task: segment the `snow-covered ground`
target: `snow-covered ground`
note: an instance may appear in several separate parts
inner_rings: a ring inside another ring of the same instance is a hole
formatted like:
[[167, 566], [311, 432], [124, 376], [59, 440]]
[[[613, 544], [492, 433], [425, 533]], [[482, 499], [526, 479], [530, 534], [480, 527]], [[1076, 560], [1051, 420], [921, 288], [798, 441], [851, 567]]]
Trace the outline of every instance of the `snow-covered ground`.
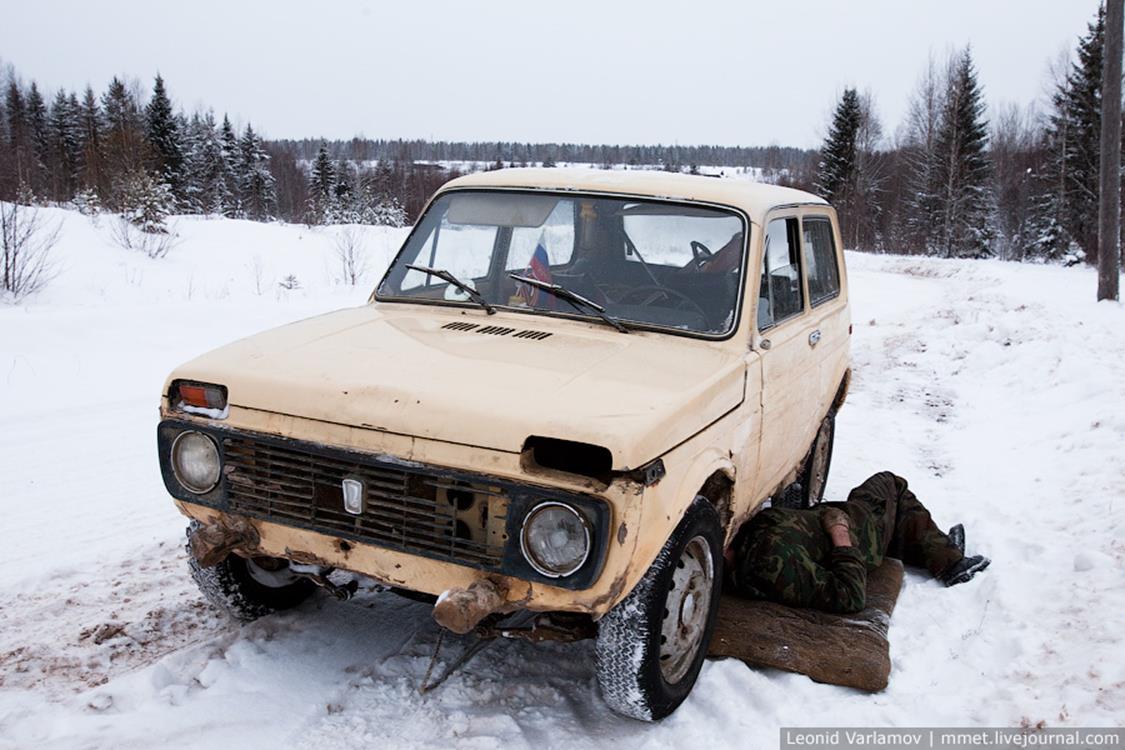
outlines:
[[[298, 610], [239, 628], [204, 606], [185, 569], [181, 519], [164, 492], [154, 455], [157, 394], [169, 369], [195, 354], [253, 331], [338, 307], [360, 304], [406, 230], [363, 229], [373, 264], [364, 284], [353, 288], [337, 281], [333, 229], [179, 218], [180, 243], [167, 258], [153, 261], [113, 245], [106, 216], [98, 226], [75, 213], [48, 212], [65, 223], [58, 279], [40, 295], [0, 314], [0, 748], [426, 747], [521, 748], [775, 747], [780, 725], [1121, 725], [1125, 711], [1125, 308], [1093, 302], [1095, 279], [1090, 270], [850, 254], [855, 377], [851, 398], [840, 415], [829, 495], [836, 499], [874, 470], [888, 468], [905, 475], [943, 524], [966, 523], [969, 548], [992, 556], [992, 568], [967, 585], [950, 589], [910, 573], [891, 626], [893, 670], [889, 689], [875, 696], [818, 684], [796, 675], [749, 669], [735, 660], [708, 663], [690, 700], [669, 720], [650, 726], [613, 716], [597, 699], [590, 643], [565, 646], [499, 642], [486, 648], [433, 694], [417, 693], [438, 633], [426, 606], [370, 591], [345, 604], [318, 596]], [[442, 661], [448, 664], [465, 642], [447, 638]], [[302, 286], [290, 292], [277, 283], [292, 273]]]

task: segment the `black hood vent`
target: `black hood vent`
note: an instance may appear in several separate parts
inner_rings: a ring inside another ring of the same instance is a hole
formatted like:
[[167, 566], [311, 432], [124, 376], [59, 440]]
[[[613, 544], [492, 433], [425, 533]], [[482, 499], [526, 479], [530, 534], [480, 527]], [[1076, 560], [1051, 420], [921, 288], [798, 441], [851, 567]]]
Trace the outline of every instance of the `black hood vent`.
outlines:
[[530, 329], [521, 330], [517, 332], [515, 328], [503, 326], [491, 325], [481, 327], [478, 323], [460, 322], [451, 322], [442, 326], [442, 330], [447, 330], [461, 332], [473, 332], [480, 334], [499, 336], [511, 336], [514, 338], [538, 341], [551, 337], [553, 333]]

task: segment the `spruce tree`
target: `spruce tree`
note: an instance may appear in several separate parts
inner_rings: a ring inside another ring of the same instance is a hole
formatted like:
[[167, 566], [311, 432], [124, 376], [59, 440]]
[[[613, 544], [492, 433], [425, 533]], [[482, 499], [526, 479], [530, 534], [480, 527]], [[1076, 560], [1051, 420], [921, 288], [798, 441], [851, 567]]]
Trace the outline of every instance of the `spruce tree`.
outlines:
[[243, 136], [239, 142], [240, 162], [239, 177], [240, 181], [239, 190], [243, 209], [247, 218], [260, 221], [271, 219], [276, 204], [275, 181], [268, 165], [269, 157], [262, 146], [261, 140], [248, 124]]
[[49, 163], [52, 196], [55, 200], [64, 201], [73, 197], [78, 187], [81, 154], [80, 141], [80, 125], [77, 99], [60, 88], [52, 104], [48, 119], [49, 143]]
[[92, 88], [87, 86], [81, 103], [79, 116], [80, 124], [79, 136], [82, 153], [82, 166], [81, 183], [85, 188], [94, 190], [102, 197], [106, 197], [107, 190], [103, 182], [103, 155], [101, 111]]
[[201, 145], [205, 137], [202, 116], [197, 112], [192, 115], [190, 119], [183, 117], [178, 126], [181, 134], [180, 141], [183, 158], [181, 196], [179, 210], [186, 213], [206, 213], [203, 208], [201, 175], [203, 171], [201, 163]]
[[27, 135], [26, 100], [20, 87], [14, 79], [9, 81], [5, 98], [5, 105], [7, 124], [7, 147], [14, 170], [14, 188], [29, 182], [30, 171]]
[[835, 110], [829, 132], [821, 151], [816, 180], [816, 192], [831, 203], [843, 203], [855, 189], [857, 161], [857, 137], [861, 122], [861, 111], [857, 89], [846, 88]]
[[327, 150], [326, 146], [322, 143], [314, 160], [310, 173], [308, 189], [308, 221], [312, 224], [325, 224], [331, 221], [336, 191], [336, 180], [334, 167]]
[[149, 147], [150, 165], [153, 172], [170, 187], [173, 195], [177, 200], [183, 200], [183, 148], [181, 143], [182, 135], [162, 77], [157, 74], [152, 97], [145, 109], [145, 137]]
[[194, 210], [206, 214], [224, 215], [232, 205], [232, 199], [229, 189], [230, 176], [219, 134], [212, 113], [204, 116], [194, 115], [187, 132], [189, 147], [185, 162], [185, 190]]
[[939, 206], [936, 240], [938, 251], [946, 257], [982, 257], [992, 254], [992, 221], [991, 167], [988, 155], [988, 124], [983, 118], [986, 107], [971, 56], [967, 47], [955, 60], [949, 81], [936, 141], [937, 156], [933, 190]]
[[38, 89], [37, 84], [33, 81], [30, 85], [26, 99], [26, 125], [30, 159], [29, 184], [35, 194], [41, 195], [47, 191], [50, 139], [48, 129], [48, 115], [44, 100]]
[[1080, 250], [1088, 262], [1096, 262], [1101, 118], [1101, 82], [1105, 25], [1104, 7], [1099, 7], [1098, 14], [1078, 43], [1077, 57], [1067, 75], [1054, 91], [1045, 144], [1050, 154], [1049, 167], [1039, 181], [1040, 194], [1033, 222], [1039, 230], [1038, 253], [1047, 258], [1058, 258], [1073, 250]]
[[143, 150], [144, 144], [142, 117], [139, 106], [122, 81], [114, 77], [102, 99], [102, 108], [104, 120], [104, 147], [106, 180], [111, 194], [107, 196], [113, 208], [120, 208], [123, 195], [128, 183], [135, 180], [138, 173], [144, 170]]
[[237, 218], [243, 215], [240, 187], [242, 180], [241, 170], [242, 166], [238, 139], [228, 116], [225, 113], [219, 136], [226, 191], [227, 197], [223, 214], [229, 218]]
[[335, 186], [332, 204], [332, 223], [361, 223], [358, 214], [362, 212], [362, 196], [355, 183], [356, 177], [349, 163], [345, 160], [338, 160], [335, 169]]

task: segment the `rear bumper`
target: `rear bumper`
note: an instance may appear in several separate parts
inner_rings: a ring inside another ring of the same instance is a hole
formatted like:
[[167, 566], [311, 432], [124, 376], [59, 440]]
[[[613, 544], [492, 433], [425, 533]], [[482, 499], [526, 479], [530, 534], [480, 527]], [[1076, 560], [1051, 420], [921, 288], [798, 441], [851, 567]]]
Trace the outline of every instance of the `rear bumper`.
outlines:
[[[207, 524], [227, 517], [249, 518], [261, 537], [256, 553], [355, 571], [390, 585], [435, 595], [487, 578], [497, 583], [512, 606], [538, 610], [585, 612], [600, 616], [621, 597], [629, 554], [613, 530], [627, 519], [628, 510], [597, 496], [572, 493], [488, 476], [228, 428], [195, 420], [166, 420], [158, 426], [158, 447], [164, 483], [183, 514]], [[519, 534], [525, 514], [542, 500], [561, 500], [579, 509], [591, 523], [592, 543], [588, 562], [573, 575], [560, 579], [544, 577], [528, 565], [519, 548]], [[169, 457], [171, 442], [185, 428], [202, 432], [214, 438], [224, 462], [222, 482], [206, 496], [189, 493], [176, 479]], [[363, 516], [344, 514], [339, 478], [356, 475], [375, 487]], [[395, 493], [395, 482], [401, 482], [402, 493]], [[482, 521], [471, 530], [465, 524]]]

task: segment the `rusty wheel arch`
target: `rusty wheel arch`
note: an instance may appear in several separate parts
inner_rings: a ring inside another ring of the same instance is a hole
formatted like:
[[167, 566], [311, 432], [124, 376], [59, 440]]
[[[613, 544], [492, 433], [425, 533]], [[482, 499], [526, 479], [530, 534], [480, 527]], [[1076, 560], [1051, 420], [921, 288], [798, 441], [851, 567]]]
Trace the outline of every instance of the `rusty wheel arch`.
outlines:
[[850, 367], [846, 369], [837, 391], [833, 399], [831, 410], [834, 412], [839, 410], [843, 405], [846, 400], [850, 387], [852, 376], [852, 371]]
[[719, 514], [721, 523], [724, 531], [728, 530], [732, 517], [731, 502], [732, 502], [734, 482], [730, 476], [721, 470], [715, 470], [700, 489], [698, 494], [704, 497], [715, 507]]

